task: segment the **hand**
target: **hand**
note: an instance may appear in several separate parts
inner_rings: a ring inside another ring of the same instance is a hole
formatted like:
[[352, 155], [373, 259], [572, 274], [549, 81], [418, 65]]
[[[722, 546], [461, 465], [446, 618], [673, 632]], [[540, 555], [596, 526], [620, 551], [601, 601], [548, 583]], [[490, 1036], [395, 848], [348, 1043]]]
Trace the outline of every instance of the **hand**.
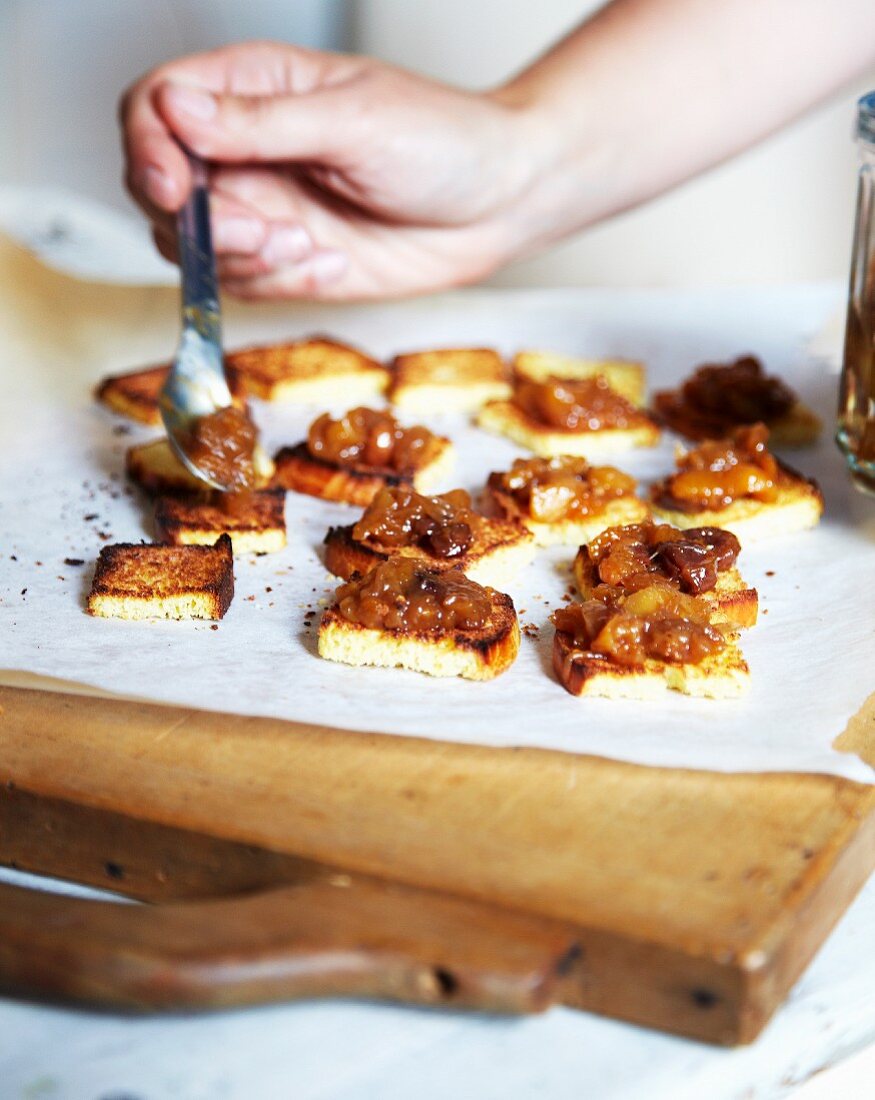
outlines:
[[537, 131], [522, 108], [495, 95], [462, 92], [364, 58], [320, 53], [274, 43], [248, 43], [185, 58], [155, 69], [127, 91], [121, 106], [129, 190], [151, 220], [158, 249], [169, 259], [176, 260], [174, 215], [190, 190], [190, 176], [179, 142], [210, 162], [213, 230], [220, 278], [226, 291], [243, 298], [355, 299], [407, 295], [479, 280], [519, 253], [527, 242], [522, 203], [537, 173]]

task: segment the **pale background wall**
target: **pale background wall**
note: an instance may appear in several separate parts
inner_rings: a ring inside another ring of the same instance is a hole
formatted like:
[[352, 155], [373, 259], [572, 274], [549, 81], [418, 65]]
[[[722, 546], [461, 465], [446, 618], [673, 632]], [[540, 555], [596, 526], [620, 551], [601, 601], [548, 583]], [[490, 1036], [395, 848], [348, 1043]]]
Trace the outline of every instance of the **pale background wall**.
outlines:
[[[170, 56], [247, 37], [272, 36], [313, 44], [345, 45], [471, 88], [487, 86], [515, 70], [598, 5], [594, 0], [350, 0], [146, 0], [0, 0], [0, 182], [59, 183], [120, 207], [127, 204], [119, 183], [120, 163], [114, 117], [117, 95], [135, 74]], [[542, 256], [502, 273], [495, 281], [504, 284], [670, 284], [747, 282], [847, 277], [854, 184], [854, 157], [850, 134], [854, 98], [867, 86], [875, 87], [875, 71], [870, 78], [752, 152], [640, 210], [623, 215]]]

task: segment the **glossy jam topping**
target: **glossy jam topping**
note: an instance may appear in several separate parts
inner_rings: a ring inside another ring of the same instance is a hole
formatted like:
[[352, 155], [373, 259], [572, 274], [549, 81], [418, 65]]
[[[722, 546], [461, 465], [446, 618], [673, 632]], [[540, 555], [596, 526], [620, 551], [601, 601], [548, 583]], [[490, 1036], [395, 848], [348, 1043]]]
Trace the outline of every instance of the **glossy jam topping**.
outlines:
[[717, 437], [727, 434], [735, 426], [776, 420], [787, 413], [796, 402], [795, 394], [778, 378], [766, 375], [760, 362], [748, 355], [728, 364], [707, 364], [699, 367], [677, 392], [667, 392], [656, 395], [656, 407], [673, 428], [694, 438]]
[[411, 558], [393, 557], [377, 566], [362, 578], [354, 578], [337, 590], [337, 609], [344, 618], [367, 628], [406, 631], [421, 633], [436, 630], [474, 630], [486, 625], [492, 610], [491, 591], [470, 580], [457, 568], [438, 573], [429, 570]]
[[566, 380], [552, 377], [540, 382], [525, 379], [518, 381], [514, 393], [513, 402], [528, 418], [545, 427], [570, 432], [594, 431], [606, 428], [623, 429], [641, 422], [641, 415], [628, 401], [611, 388], [602, 375], [579, 380]]
[[669, 504], [676, 504], [687, 510], [711, 509], [720, 510], [738, 499], [747, 498], [771, 503], [777, 496], [780, 473], [775, 457], [767, 450], [768, 430], [762, 423], [737, 429], [730, 438], [717, 441], [707, 441], [687, 453], [679, 460], [678, 471], [656, 490], [657, 498]]
[[473, 511], [469, 494], [461, 489], [438, 496], [424, 496], [405, 486], [382, 488], [353, 528], [353, 539], [379, 551], [392, 551], [404, 547], [417, 547], [436, 558], [451, 558], [464, 554], [471, 546], [477, 529], [482, 526], [483, 519]]
[[596, 581], [632, 592], [653, 583], [655, 578], [664, 579], [683, 593], [698, 595], [712, 590], [717, 583], [718, 573], [733, 566], [740, 551], [739, 540], [730, 532], [712, 526], [682, 530], [666, 524], [645, 523], [608, 528], [588, 544], [587, 551], [594, 568]]
[[358, 468], [388, 470], [398, 472], [415, 470], [422, 464], [434, 437], [426, 427], [418, 426], [403, 429], [388, 412], [359, 407], [336, 419], [326, 413], [317, 418], [308, 431], [307, 448], [313, 457], [336, 465]]
[[251, 489], [256, 483], [256, 472], [254, 464], [254, 453], [257, 440], [257, 430], [245, 412], [234, 406], [229, 406], [194, 421], [185, 444], [186, 453], [195, 466], [202, 470], [212, 479], [229, 490], [231, 494]]
[[[572, 662], [576, 651], [600, 655], [624, 666], [640, 666], [649, 658], [674, 663], [698, 663], [725, 647], [725, 637], [721, 631], [710, 624], [707, 611], [695, 597], [680, 592], [665, 580], [656, 578], [648, 585], [628, 594], [617, 588], [604, 585], [596, 586], [589, 600], [559, 608], [551, 617], [558, 634], [553, 659]], [[557, 668], [564, 683], [567, 677]]]
[[492, 473], [487, 481], [490, 490], [502, 497], [509, 497], [517, 510], [524, 516], [538, 522], [553, 523], [571, 518], [582, 517], [603, 509], [609, 501], [635, 493], [636, 480], [612, 466], [590, 466], [585, 459], [573, 456], [559, 456], [552, 458], [517, 459], [508, 473]]

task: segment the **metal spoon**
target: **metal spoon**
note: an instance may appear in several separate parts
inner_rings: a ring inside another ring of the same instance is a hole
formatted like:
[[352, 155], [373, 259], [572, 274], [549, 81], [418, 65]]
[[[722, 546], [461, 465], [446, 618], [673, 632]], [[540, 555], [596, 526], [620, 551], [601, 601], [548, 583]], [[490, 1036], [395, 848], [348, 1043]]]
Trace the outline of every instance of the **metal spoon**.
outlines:
[[233, 403], [224, 369], [221, 338], [221, 318], [215, 262], [210, 229], [208, 179], [205, 165], [199, 158], [187, 153], [192, 174], [192, 191], [177, 217], [182, 299], [182, 332], [176, 355], [159, 397], [159, 407], [172, 449], [189, 472], [215, 489], [227, 490], [230, 486], [220, 484], [191, 460], [185, 450], [194, 420], [213, 413]]

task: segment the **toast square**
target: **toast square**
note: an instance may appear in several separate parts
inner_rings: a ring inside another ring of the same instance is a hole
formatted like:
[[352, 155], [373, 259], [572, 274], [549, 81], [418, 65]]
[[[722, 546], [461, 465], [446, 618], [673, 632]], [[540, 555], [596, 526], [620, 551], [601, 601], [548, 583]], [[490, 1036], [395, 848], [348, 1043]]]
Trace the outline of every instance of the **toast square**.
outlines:
[[590, 460], [640, 447], [656, 446], [660, 437], [660, 430], [654, 421], [642, 411], [635, 426], [623, 428], [606, 428], [566, 431], [541, 425], [532, 419], [512, 401], [499, 400], [487, 402], [481, 409], [477, 421], [482, 428], [503, 435], [523, 447], [542, 457], [552, 457], [565, 454], [583, 457]]
[[101, 548], [87, 604], [87, 611], [94, 616], [128, 619], [221, 619], [230, 605], [234, 591], [233, 563], [231, 539], [225, 533], [211, 546], [172, 546], [141, 544], [115, 544]]
[[393, 379], [389, 394], [390, 401], [397, 407], [419, 412], [475, 411], [489, 400], [510, 397], [512, 389], [504, 362], [495, 350], [484, 348], [430, 350], [399, 355], [393, 361]]
[[385, 366], [352, 347], [324, 337], [313, 337], [305, 340], [272, 345], [251, 347], [228, 353], [225, 358], [239, 374], [248, 393], [269, 401], [285, 401], [309, 404], [330, 404], [339, 400], [358, 404], [384, 393], [389, 383], [390, 374]]
[[[113, 411], [134, 420], [151, 425], [161, 425], [162, 421], [158, 404], [158, 398], [169, 371], [169, 364], [162, 364], [104, 378], [95, 389], [95, 397]], [[242, 407], [245, 403], [242, 381], [238, 373], [226, 363], [226, 374], [230, 391], [235, 404]]]
[[237, 555], [253, 553], [261, 554], [279, 551], [286, 546], [285, 493], [281, 488], [247, 493], [229, 509], [216, 494], [210, 503], [163, 496], [157, 500], [154, 515], [155, 536], [161, 542], [176, 545], [213, 545], [222, 533], [231, 536], [233, 553]]
[[635, 361], [616, 359], [590, 359], [574, 357], [552, 352], [532, 350], [522, 350], [513, 359], [513, 370], [516, 375], [541, 383], [551, 377], [566, 379], [584, 379], [599, 375], [604, 376], [612, 388], [637, 407], [645, 404], [646, 374], [643, 364]]
[[[150, 495], [164, 495], [203, 496], [212, 492], [209, 486], [190, 473], [177, 458], [165, 436], [130, 448], [126, 455], [126, 470], [130, 478]], [[259, 445], [255, 447], [253, 459], [258, 477], [258, 487], [265, 486], [274, 473], [273, 463], [264, 453]]]

